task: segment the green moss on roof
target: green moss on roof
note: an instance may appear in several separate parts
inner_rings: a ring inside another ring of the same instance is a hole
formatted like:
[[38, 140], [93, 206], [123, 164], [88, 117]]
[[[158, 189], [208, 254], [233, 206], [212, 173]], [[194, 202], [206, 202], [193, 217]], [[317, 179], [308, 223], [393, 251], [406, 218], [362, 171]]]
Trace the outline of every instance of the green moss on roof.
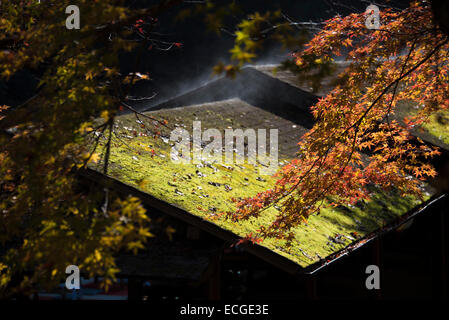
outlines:
[[[274, 178], [260, 175], [257, 167], [247, 164], [228, 167], [205, 163], [201, 165], [187, 164], [175, 164], [170, 159], [170, 142], [165, 139], [139, 135], [143, 132], [134, 115], [119, 116], [115, 129], [116, 134], [110, 156], [110, 164], [109, 175], [169, 203], [179, 206], [192, 214], [211, 221], [222, 228], [229, 230], [240, 236], [244, 236], [269, 223], [276, 212], [275, 207], [265, 211], [259, 219], [235, 223], [221, 218], [216, 218], [217, 213], [236, 209], [230, 198], [254, 196], [258, 192], [265, 190], [273, 186], [275, 182]], [[288, 249], [283, 241], [272, 239], [265, 240], [262, 245], [305, 267], [343, 248], [355, 240], [354, 233], [363, 236], [391, 222], [418, 204], [418, 200], [389, 193], [376, 192], [371, 202], [355, 207], [347, 207], [339, 209], [323, 209], [320, 214], [310, 217], [308, 223], [295, 229], [296, 236], [292, 247]], [[224, 105], [217, 104], [202, 108], [186, 108], [152, 112], [153, 117], [170, 118], [170, 124], [184, 126], [188, 129], [188, 123], [196, 117], [204, 121], [201, 112], [212, 113], [212, 122], [203, 123], [209, 128], [214, 127], [221, 129], [229, 127], [228, 115], [216, 112], [216, 108]], [[238, 117], [231, 120], [233, 129], [245, 127], [243, 118]], [[100, 170], [102, 162], [95, 166]], [[103, 137], [102, 144], [107, 140]], [[291, 143], [296, 144], [297, 139]]]
[[[442, 148], [449, 150], [449, 110], [444, 110], [436, 112], [429, 117], [429, 121], [425, 123], [421, 126], [412, 129], [412, 134], [424, 140]], [[418, 110], [413, 103], [402, 101], [398, 103], [397, 111], [393, 118], [399, 121], [403, 121], [403, 119], [412, 116], [416, 114]]]
[[429, 122], [428, 122], [423, 125], [424, 129], [444, 143], [444, 144], [449, 145], [449, 110], [440, 111], [430, 116]]

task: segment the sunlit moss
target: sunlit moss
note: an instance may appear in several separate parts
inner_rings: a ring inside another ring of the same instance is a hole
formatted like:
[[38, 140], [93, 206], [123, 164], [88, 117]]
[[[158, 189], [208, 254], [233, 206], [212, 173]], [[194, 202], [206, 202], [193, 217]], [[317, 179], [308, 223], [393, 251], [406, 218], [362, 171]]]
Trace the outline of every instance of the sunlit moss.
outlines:
[[441, 111], [434, 114], [430, 116], [429, 122], [425, 123], [423, 126], [430, 134], [436, 137], [443, 142], [449, 146], [449, 111], [445, 111]]
[[[262, 225], [267, 225], [276, 213], [276, 208], [267, 209], [259, 219], [234, 223], [228, 220], [215, 218], [218, 213], [235, 210], [235, 206], [231, 198], [254, 196], [258, 192], [268, 189], [274, 185], [276, 178], [259, 175], [258, 168], [247, 164], [239, 166], [232, 164], [232, 169], [216, 164], [211, 165], [175, 164], [170, 159], [170, 142], [157, 138], [133, 135], [134, 131], [138, 133], [143, 132], [133, 116], [120, 116], [110, 156], [110, 164], [109, 175], [171, 204], [179, 206], [192, 214], [209, 220], [221, 227], [242, 236], [255, 231]], [[274, 239], [267, 239], [261, 244], [305, 267], [339, 250], [355, 240], [355, 236], [362, 236], [387, 224], [417, 205], [419, 201], [392, 193], [388, 194], [377, 192], [369, 203], [356, 207], [337, 209], [323, 209], [320, 214], [310, 217], [307, 224], [295, 229], [296, 237], [291, 248], [287, 248], [284, 242]], [[340, 238], [343, 243], [335, 243], [329, 237], [333, 238], [337, 235], [343, 235]], [[214, 125], [219, 125], [219, 118]], [[228, 125], [224, 120], [221, 125]]]

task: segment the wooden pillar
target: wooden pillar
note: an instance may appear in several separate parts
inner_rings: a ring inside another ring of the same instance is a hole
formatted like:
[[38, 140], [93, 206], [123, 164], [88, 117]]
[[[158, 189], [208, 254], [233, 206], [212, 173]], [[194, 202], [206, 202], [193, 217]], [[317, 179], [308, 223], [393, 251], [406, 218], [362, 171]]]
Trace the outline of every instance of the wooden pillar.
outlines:
[[306, 298], [309, 300], [317, 300], [317, 280], [316, 276], [312, 275], [308, 275], [305, 280], [306, 284]]
[[449, 289], [448, 270], [449, 266], [448, 262], [449, 238], [448, 236], [449, 220], [447, 216], [449, 213], [449, 202], [447, 196], [439, 205], [432, 214], [432, 225], [431, 229], [432, 234], [431, 238], [432, 240], [430, 245], [432, 249], [432, 297], [438, 299], [449, 299]]
[[213, 261], [211, 265], [211, 273], [208, 280], [207, 284], [208, 294], [208, 299], [211, 300], [215, 301], [220, 300], [221, 296], [221, 257], [222, 256], [218, 255], [213, 259]]
[[137, 301], [141, 299], [141, 293], [142, 295], [141, 288], [141, 281], [140, 281], [137, 279], [133, 278], [129, 278], [128, 281], [128, 300], [131, 301]]
[[380, 289], [376, 289], [372, 290], [376, 299], [382, 299], [383, 276], [382, 249], [382, 242], [380, 237], [377, 237], [373, 242], [373, 258], [374, 264], [378, 266], [380, 273]]
[[[441, 212], [440, 217], [440, 230], [441, 236], [440, 234], [441, 242], [440, 248], [441, 260], [441, 294], [443, 299], [445, 300], [449, 299], [448, 269], [448, 252], [447, 252], [449, 248], [448, 243], [448, 225], [447, 220], [448, 222], [447, 212]], [[446, 205], [448, 202], [446, 199]]]

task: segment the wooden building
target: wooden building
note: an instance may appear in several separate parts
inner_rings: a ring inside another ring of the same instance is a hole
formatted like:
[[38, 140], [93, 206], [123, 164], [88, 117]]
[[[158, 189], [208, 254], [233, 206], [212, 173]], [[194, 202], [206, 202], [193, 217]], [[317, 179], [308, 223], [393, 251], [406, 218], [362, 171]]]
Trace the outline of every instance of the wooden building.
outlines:
[[[371, 203], [360, 203], [354, 207], [341, 207], [310, 218], [308, 224], [296, 230], [297, 235], [292, 249], [274, 240], [260, 244], [236, 244], [241, 237], [257, 227], [257, 221], [251, 224], [240, 225], [218, 219], [217, 213], [229, 207], [229, 198], [239, 196], [247, 196], [258, 190], [263, 190], [273, 181], [268, 177], [262, 177], [257, 170], [259, 165], [223, 165], [205, 160], [198, 164], [175, 165], [170, 160], [170, 131], [162, 131], [162, 139], [154, 139], [142, 125], [146, 118], [131, 114], [124, 114], [118, 118], [115, 128], [116, 136], [110, 158], [110, 170], [107, 176], [100, 172], [101, 163], [86, 170], [82, 175], [93, 183], [113, 189], [124, 195], [132, 195], [140, 198], [154, 221], [157, 237], [150, 240], [146, 251], [136, 256], [123, 254], [119, 257], [120, 277], [128, 279], [129, 299], [244, 299], [393, 298], [448, 297], [448, 233], [448, 199], [443, 189], [437, 190], [430, 185], [422, 185], [427, 201], [401, 197], [397, 194], [373, 190], [375, 195]], [[144, 114], [165, 119], [174, 127], [183, 128], [191, 132], [192, 121], [201, 121], [203, 128], [216, 128], [222, 132], [228, 128], [279, 129], [279, 151], [281, 164], [294, 157], [297, 141], [314, 124], [308, 109], [319, 97], [308, 92], [287, 72], [272, 74], [269, 67], [245, 68], [236, 80], [221, 78], [193, 91], [147, 109]], [[365, 285], [366, 267], [372, 264], [379, 265], [381, 272], [381, 290], [368, 290]], [[442, 173], [447, 163], [447, 144], [425, 133], [421, 137], [429, 143], [436, 144], [443, 148], [443, 154], [435, 163]], [[320, 94], [325, 94], [331, 84], [326, 78], [324, 88]]]

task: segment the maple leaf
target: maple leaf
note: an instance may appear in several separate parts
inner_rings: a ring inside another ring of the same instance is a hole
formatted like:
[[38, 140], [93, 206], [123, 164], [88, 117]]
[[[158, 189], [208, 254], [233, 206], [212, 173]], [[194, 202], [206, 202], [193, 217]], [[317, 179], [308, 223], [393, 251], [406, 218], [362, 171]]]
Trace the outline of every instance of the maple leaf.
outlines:
[[98, 162], [100, 159], [101, 158], [99, 154], [98, 153], [94, 153], [90, 156], [89, 161], [89, 162], [98, 163]]
[[174, 240], [173, 239], [173, 235], [176, 231], [173, 227], [169, 226], [168, 225], [165, 229], [165, 231], [170, 241]]

